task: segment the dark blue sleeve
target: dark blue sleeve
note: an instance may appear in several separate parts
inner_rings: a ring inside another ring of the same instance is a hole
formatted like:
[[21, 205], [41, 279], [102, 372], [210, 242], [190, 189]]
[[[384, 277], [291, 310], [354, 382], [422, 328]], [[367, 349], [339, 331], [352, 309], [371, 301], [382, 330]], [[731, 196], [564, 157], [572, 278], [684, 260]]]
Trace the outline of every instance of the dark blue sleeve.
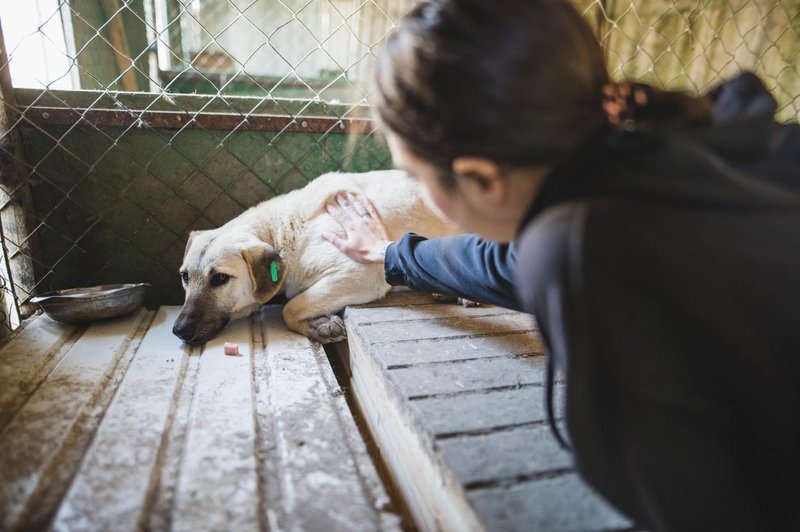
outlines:
[[519, 309], [513, 286], [513, 271], [515, 264], [515, 245], [484, 240], [474, 235], [463, 235], [430, 240], [412, 233], [408, 233], [387, 248], [385, 256], [385, 276], [388, 283], [395, 286], [407, 286], [414, 290], [457, 296], [472, 300], [501, 306], [512, 309]]

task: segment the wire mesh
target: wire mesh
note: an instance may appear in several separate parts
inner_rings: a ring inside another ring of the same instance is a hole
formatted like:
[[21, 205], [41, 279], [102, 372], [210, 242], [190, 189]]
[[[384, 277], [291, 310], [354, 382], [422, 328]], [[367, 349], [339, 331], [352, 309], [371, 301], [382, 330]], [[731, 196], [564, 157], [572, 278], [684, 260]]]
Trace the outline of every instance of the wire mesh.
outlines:
[[[386, 147], [370, 128], [368, 80], [375, 55], [401, 16], [417, 2], [413, 0], [69, 0], [1, 0], [0, 9], [6, 43], [0, 61], [4, 110], [0, 122], [0, 216], [3, 226], [2, 321], [12, 329], [31, 309], [25, 304], [31, 295], [53, 289], [113, 282], [150, 281], [149, 305], [180, 303], [182, 294], [176, 273], [188, 230], [215, 227], [257, 202], [301, 186], [326, 170], [373, 170], [391, 165]], [[800, 0], [683, 1], [575, 0], [604, 46], [613, 77], [642, 80], [668, 88], [700, 92], [742, 69], [759, 72], [779, 101], [779, 120], [796, 120], [800, 114]]]

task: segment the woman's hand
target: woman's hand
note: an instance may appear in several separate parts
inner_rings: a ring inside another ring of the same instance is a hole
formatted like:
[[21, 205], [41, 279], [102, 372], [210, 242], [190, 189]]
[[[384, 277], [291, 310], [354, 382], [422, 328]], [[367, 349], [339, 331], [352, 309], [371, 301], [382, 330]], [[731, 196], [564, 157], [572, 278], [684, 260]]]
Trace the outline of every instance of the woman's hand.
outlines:
[[345, 232], [344, 238], [333, 233], [324, 233], [323, 237], [352, 259], [361, 263], [383, 263], [386, 249], [391, 242], [386, 228], [374, 206], [368, 198], [359, 198], [349, 193], [345, 196], [337, 193], [336, 202], [327, 203], [326, 208], [329, 214], [341, 225]]

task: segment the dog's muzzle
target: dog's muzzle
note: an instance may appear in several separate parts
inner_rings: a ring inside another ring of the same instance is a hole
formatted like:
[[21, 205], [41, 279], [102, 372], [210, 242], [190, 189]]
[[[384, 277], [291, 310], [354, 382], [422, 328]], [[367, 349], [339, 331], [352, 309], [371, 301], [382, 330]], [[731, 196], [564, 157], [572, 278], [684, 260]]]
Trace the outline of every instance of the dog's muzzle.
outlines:
[[173, 334], [187, 343], [194, 344], [202, 344], [208, 341], [228, 323], [229, 319], [225, 318], [214, 321], [204, 321], [196, 314], [189, 314], [185, 316], [182, 312], [177, 319], [172, 329]]

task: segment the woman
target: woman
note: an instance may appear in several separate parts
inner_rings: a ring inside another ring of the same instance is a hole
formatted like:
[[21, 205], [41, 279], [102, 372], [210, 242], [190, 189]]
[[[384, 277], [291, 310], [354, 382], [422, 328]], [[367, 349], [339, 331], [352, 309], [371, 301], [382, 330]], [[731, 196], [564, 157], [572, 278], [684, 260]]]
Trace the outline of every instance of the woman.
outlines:
[[775, 103], [755, 76], [745, 74], [699, 98], [609, 80], [599, 45], [585, 22], [568, 2], [556, 0], [455, 0], [424, 3], [405, 17], [376, 66], [377, 111], [396, 164], [420, 180], [433, 204], [466, 231], [480, 235], [428, 241], [412, 234], [390, 244], [368, 200], [342, 197], [328, 209], [343, 225], [347, 235], [325, 237], [355, 260], [385, 263], [388, 282], [476, 298], [525, 310], [536, 316], [551, 358], [567, 377], [566, 426], [578, 469], [584, 478], [639, 526], [655, 530], [800, 530], [800, 367], [800, 217], [800, 131], [774, 123]]

